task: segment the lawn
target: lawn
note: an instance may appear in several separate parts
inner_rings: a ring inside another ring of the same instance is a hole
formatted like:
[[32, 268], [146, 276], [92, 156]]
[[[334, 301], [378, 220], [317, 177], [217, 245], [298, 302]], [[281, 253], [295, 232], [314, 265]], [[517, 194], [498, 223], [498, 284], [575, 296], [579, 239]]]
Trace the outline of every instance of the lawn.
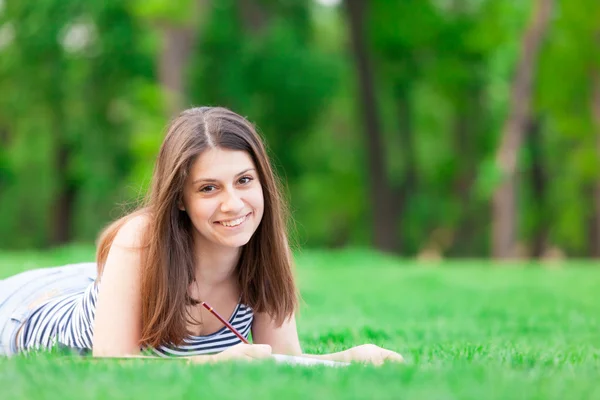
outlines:
[[[404, 365], [387, 365], [379, 368], [356, 365], [344, 368], [282, 366], [268, 361], [254, 364], [188, 365], [178, 361], [97, 360], [72, 356], [42, 355], [9, 359], [0, 358], [0, 398], [46, 399], [213, 398], [239, 399], [244, 398], [338, 398], [525, 399], [600, 399], [600, 301], [593, 289], [600, 289], [600, 270], [593, 263], [575, 262], [545, 265], [526, 264], [500, 267], [484, 261], [460, 261], [426, 264], [384, 256], [361, 250], [334, 252], [306, 251], [297, 254], [298, 276], [303, 298], [301, 312], [298, 318], [299, 333], [305, 352], [319, 353], [337, 351], [357, 344], [372, 343], [401, 352], [407, 361]], [[0, 253], [0, 278], [30, 268], [93, 259], [93, 248], [75, 246], [44, 253]]]

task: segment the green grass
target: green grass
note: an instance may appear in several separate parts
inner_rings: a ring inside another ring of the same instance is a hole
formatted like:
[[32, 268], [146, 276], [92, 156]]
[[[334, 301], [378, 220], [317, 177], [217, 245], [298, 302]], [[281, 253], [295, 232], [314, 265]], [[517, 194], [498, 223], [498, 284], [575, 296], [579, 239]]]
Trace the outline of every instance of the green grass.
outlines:
[[[242, 365], [234, 364], [188, 366], [178, 361], [100, 360], [44, 354], [0, 360], [0, 398], [71, 398], [75, 399], [108, 398], [236, 398], [336, 398], [529, 399], [600, 399], [600, 301], [593, 290], [600, 288], [600, 269], [584, 262], [568, 262], [559, 268], [530, 265], [499, 267], [483, 261], [446, 262], [435, 265], [418, 263], [357, 250], [339, 252], [306, 251], [297, 255], [299, 281], [303, 296], [303, 305], [298, 319], [299, 333], [305, 351], [316, 353], [337, 351], [357, 344], [372, 343], [401, 352], [406, 360], [406, 365], [388, 365], [378, 368], [357, 365], [341, 369], [321, 367], [297, 368], [266, 362]], [[83, 247], [70, 247], [47, 253], [0, 253], [0, 278], [28, 268], [91, 260], [94, 249]]]

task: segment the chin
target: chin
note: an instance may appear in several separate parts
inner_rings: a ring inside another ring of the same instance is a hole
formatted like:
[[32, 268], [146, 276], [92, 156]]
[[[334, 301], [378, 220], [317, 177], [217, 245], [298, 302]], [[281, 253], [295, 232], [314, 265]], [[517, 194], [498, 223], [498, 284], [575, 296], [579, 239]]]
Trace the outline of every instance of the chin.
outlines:
[[244, 246], [250, 241], [251, 237], [247, 237], [249, 238], [241, 238], [237, 240], [228, 240], [218, 242], [222, 245], [222, 246], [234, 248], [239, 248]]
[[221, 243], [222, 246], [232, 248], [240, 248], [242, 247], [248, 243], [248, 241], [243, 242], [239, 241], [241, 242], [235, 242]]

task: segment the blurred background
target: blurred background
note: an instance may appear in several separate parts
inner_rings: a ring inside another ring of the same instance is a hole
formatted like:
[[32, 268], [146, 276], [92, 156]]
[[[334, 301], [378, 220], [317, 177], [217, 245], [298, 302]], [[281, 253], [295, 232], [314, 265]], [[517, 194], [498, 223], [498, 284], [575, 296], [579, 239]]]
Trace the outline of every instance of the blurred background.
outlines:
[[132, 207], [148, 187], [154, 161], [169, 118], [185, 107], [214, 104], [231, 108], [254, 122], [267, 142], [274, 164], [288, 191], [297, 242], [304, 248], [366, 247], [410, 257], [433, 259], [456, 257], [529, 258], [600, 257], [600, 2], [594, 0], [217, 0], [0, 0], [0, 249], [48, 248], [73, 243], [94, 243], [100, 229]]

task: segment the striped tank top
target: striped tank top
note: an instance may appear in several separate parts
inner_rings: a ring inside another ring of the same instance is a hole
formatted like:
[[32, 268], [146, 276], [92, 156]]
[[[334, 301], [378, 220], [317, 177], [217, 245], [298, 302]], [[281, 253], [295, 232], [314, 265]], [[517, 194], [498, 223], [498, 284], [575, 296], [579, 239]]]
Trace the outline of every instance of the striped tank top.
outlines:
[[[61, 296], [47, 301], [36, 308], [24, 324], [18, 339], [17, 347], [21, 352], [58, 347], [65, 347], [84, 352], [92, 350], [93, 324], [99, 285], [92, 282], [85, 290]], [[204, 336], [188, 336], [180, 346], [162, 345], [156, 348], [141, 349], [155, 355], [163, 357], [199, 355], [217, 353], [242, 342], [239, 338], [224, 326], [222, 329], [212, 334]], [[248, 338], [253, 320], [253, 312], [251, 308], [239, 303], [228, 321], [245, 337]]]

